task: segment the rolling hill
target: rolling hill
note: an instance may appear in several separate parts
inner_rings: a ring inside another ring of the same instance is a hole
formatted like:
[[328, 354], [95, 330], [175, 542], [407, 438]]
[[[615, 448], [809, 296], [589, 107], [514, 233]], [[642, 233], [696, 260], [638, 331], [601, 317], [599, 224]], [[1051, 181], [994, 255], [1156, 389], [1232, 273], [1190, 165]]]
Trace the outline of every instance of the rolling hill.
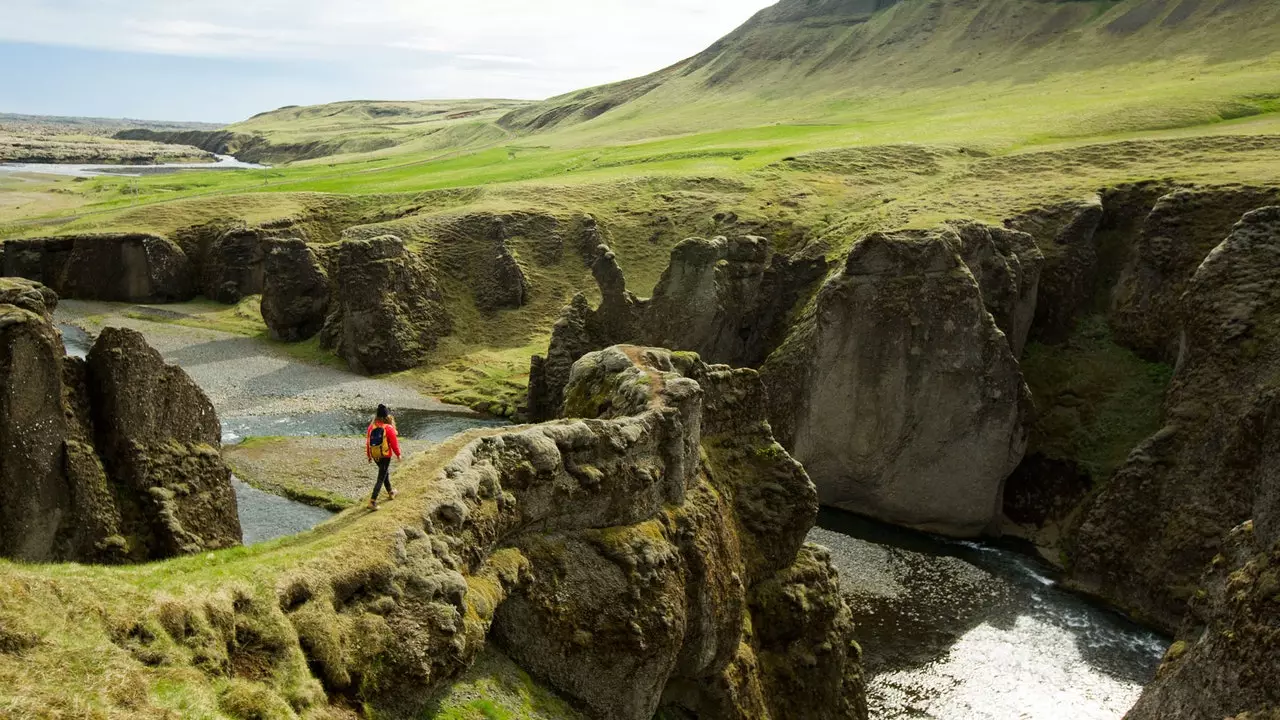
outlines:
[[[1205, 93], [1193, 83], [1254, 68], [1258, 60], [1280, 51], [1280, 4], [1259, 0], [785, 0], [763, 11], [698, 55], [647, 76], [571, 93], [510, 112], [498, 121], [503, 127], [526, 133], [580, 126], [577, 134], [599, 139], [609, 135], [642, 136], [646, 128], [671, 133], [777, 122], [834, 122], [856, 120], [880, 106], [891, 105], [917, 91], [945, 97], [961, 88], [975, 88], [978, 95], [1002, 94], [1040, 83], [1055, 102], [1062, 95], [1088, 95], [1095, 103], [1119, 89], [1156, 87], [1182, 108], [1184, 119], [1251, 114], [1275, 98], [1262, 91], [1233, 97], [1229, 86]], [[1206, 107], [1187, 108], [1183, 95], [1205, 99]], [[1119, 117], [1111, 123], [1121, 129], [1126, 123]]]

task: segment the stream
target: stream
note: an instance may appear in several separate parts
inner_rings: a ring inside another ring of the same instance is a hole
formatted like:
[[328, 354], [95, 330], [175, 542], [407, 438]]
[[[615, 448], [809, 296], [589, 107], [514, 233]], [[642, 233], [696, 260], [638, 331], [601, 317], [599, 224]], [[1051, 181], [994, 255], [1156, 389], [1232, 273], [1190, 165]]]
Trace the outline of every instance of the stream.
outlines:
[[871, 717], [1003, 720], [1066, 718], [1073, 720], [1118, 720], [1130, 709], [1155, 671], [1170, 640], [1058, 585], [1058, 573], [1027, 553], [986, 543], [953, 541], [892, 527], [836, 510], [824, 509], [808, 539], [829, 548], [854, 612], [857, 638], [864, 648]]
[[[994, 544], [948, 540], [885, 525], [845, 512], [823, 509], [808, 539], [830, 549], [855, 617], [857, 638], [864, 648], [872, 719], [1011, 720], [1066, 718], [1073, 720], [1120, 720], [1154, 674], [1169, 640], [1112, 610], [1061, 588], [1057, 572], [1023, 549]], [[260, 491], [234, 479], [246, 546], [308, 530], [333, 516], [329, 512]], [[230, 445], [255, 436], [362, 435], [370, 417], [362, 412], [333, 410], [300, 415], [257, 415], [222, 419], [223, 441]], [[392, 409], [403, 437], [439, 442], [468, 429], [506, 424], [498, 420], [433, 411]], [[62, 325], [67, 353], [84, 356], [92, 338], [74, 326]]]

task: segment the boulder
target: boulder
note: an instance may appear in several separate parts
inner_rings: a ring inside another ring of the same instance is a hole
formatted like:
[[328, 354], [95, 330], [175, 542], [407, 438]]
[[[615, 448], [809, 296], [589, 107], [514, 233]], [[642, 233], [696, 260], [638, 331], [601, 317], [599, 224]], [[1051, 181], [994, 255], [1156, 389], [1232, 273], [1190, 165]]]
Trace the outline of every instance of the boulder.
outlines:
[[289, 342], [305, 341], [320, 332], [328, 315], [331, 293], [329, 276], [311, 248], [301, 239], [269, 240], [265, 269], [261, 313], [273, 339]]
[[263, 294], [265, 280], [265, 268], [268, 245], [268, 234], [265, 230], [245, 228], [234, 228], [223, 233], [210, 245], [203, 260], [201, 288], [205, 297], [227, 304], [235, 304], [246, 296]]
[[240, 542], [240, 527], [230, 473], [219, 456], [220, 426], [208, 400], [182, 370], [167, 365], [135, 332], [110, 328], [103, 331], [87, 361], [64, 356], [61, 341], [47, 313], [38, 314], [27, 308], [51, 308], [48, 289], [30, 283], [0, 279], [0, 361], [5, 381], [0, 398], [0, 518], [0, 555], [30, 562], [68, 561], [109, 563], [148, 560], [233, 546]]
[[1110, 321], [1119, 342], [1146, 359], [1171, 362], [1176, 359], [1178, 350], [1179, 300], [1200, 264], [1245, 213], [1266, 206], [1280, 204], [1280, 188], [1226, 187], [1180, 190], [1161, 197], [1143, 223], [1113, 294]]
[[1074, 328], [1076, 319], [1092, 300], [1097, 290], [1100, 263], [1096, 236], [1104, 214], [1102, 198], [1095, 196], [1085, 200], [1071, 201], [1029, 211], [1006, 221], [1006, 226], [1029, 234], [1042, 254], [1044, 260], [1040, 270], [1035, 311], [1029, 334], [1030, 338], [1052, 344], [1063, 342]]
[[1177, 369], [1165, 402], [1165, 427], [1139, 445], [1096, 497], [1085, 507], [1080, 524], [1068, 538], [1072, 577], [1079, 586], [1103, 596], [1170, 631], [1176, 628], [1196, 588], [1198, 576], [1218, 550], [1222, 538], [1233, 527], [1255, 516], [1255, 503], [1265, 496], [1280, 458], [1271, 439], [1277, 431], [1277, 385], [1280, 374], [1280, 278], [1274, 270], [1280, 265], [1280, 208], [1267, 208], [1247, 214], [1198, 268], [1175, 312], [1181, 319]]
[[963, 244], [954, 232], [943, 230], [870, 234], [854, 243], [841, 272], [828, 280], [818, 294], [812, 311], [761, 369], [772, 405], [771, 424], [811, 474], [823, 502], [901, 525], [954, 536], [974, 536], [992, 528], [999, 516], [1004, 481], [1018, 464], [1025, 449], [1029, 397], [1010, 344], [984, 305], [981, 287], [956, 250]]
[[419, 365], [435, 347], [438, 339], [450, 331], [452, 324], [436, 281], [426, 263], [407, 247], [403, 240], [394, 236], [381, 236], [365, 240], [344, 240], [333, 249], [333, 268], [331, 274], [334, 290], [330, 314], [322, 331], [322, 344], [336, 351], [356, 373], [375, 374], [405, 370]]

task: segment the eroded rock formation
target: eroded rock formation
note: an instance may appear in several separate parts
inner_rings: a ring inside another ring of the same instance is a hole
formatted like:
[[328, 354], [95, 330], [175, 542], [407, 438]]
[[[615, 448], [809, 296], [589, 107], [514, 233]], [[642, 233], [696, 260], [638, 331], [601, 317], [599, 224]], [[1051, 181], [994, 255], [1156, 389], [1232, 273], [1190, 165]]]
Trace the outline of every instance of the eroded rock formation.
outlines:
[[262, 317], [274, 339], [291, 342], [307, 340], [320, 332], [329, 313], [331, 290], [329, 276], [316, 254], [303, 240], [297, 239], [269, 240], [265, 266], [263, 294], [261, 304]]
[[1167, 718], [1235, 718], [1239, 720], [1263, 720], [1280, 716], [1280, 688], [1275, 681], [1280, 668], [1280, 638], [1275, 619], [1280, 616], [1280, 542], [1275, 534], [1262, 532], [1250, 521], [1233, 530], [1200, 582], [1176, 641], [1168, 651], [1155, 679], [1146, 689], [1125, 720], [1163, 720]]
[[975, 535], [997, 525], [1003, 483], [1022, 457], [1029, 404], [1015, 355], [1026, 341], [1035, 313], [1042, 256], [1027, 233], [973, 223], [954, 223], [936, 231], [872, 235], [856, 243], [842, 272], [829, 279], [794, 325], [792, 315], [828, 271], [826, 260], [771, 255], [768, 242], [760, 237], [689, 239], [679, 244], [651, 299], [641, 300], [626, 292], [624, 275], [606, 246], [598, 249], [593, 268], [603, 299], [594, 311], [580, 294], [565, 311], [555, 329], [547, 357], [533, 359], [528, 407], [535, 418], [554, 417], [565, 408], [569, 366], [585, 353], [611, 343], [635, 341], [696, 351], [716, 361], [736, 365], [759, 365], [770, 393], [769, 420], [780, 441], [806, 463], [824, 502], [900, 523], [958, 535]]
[[403, 240], [394, 236], [383, 236], [364, 240], [344, 240], [332, 250], [334, 296], [321, 336], [323, 346], [333, 349], [356, 372], [374, 374], [405, 370], [419, 365], [436, 345], [438, 338], [449, 333], [452, 324], [435, 279], [421, 258], [408, 248]]
[[1202, 260], [1216, 247], [1245, 213], [1264, 206], [1280, 204], [1280, 190], [1248, 187], [1215, 187], [1178, 190], [1160, 198], [1144, 221], [1112, 297], [1111, 323], [1121, 343], [1147, 358], [1172, 362], [1178, 357], [1179, 299]]
[[[952, 230], [874, 233], [855, 242], [842, 271], [822, 286], [812, 312], [761, 369], [772, 402], [771, 421], [813, 478], [823, 502], [907, 526], [953, 535], [975, 535], [990, 529], [998, 521], [1004, 481], [1023, 458], [1029, 398], [1009, 341], [986, 308], [982, 288], [958, 252], [966, 247]], [[1018, 317], [1016, 284], [1001, 283], [1001, 290], [1009, 288], [1009, 318]], [[1003, 257], [990, 255], [992, 265], [1006, 265]]]
[[102, 234], [7, 241], [2, 275], [12, 277], [20, 277], [42, 283], [61, 295], [85, 299], [133, 302], [170, 302], [190, 299], [196, 292], [189, 258], [179, 246], [162, 237], [146, 234]]
[[1280, 369], [1280, 275], [1280, 208], [1266, 208], [1248, 214], [1198, 268], [1175, 312], [1181, 320], [1177, 371], [1165, 402], [1166, 426], [1140, 445], [1087, 509], [1070, 545], [1073, 574], [1079, 583], [1170, 629], [1177, 627], [1188, 600], [1194, 596], [1200, 571], [1210, 562], [1227, 530], [1250, 518], [1280, 459], [1268, 438], [1277, 433], [1277, 380]]
[[147, 560], [232, 546], [240, 542], [240, 527], [229, 472], [219, 456], [220, 427], [210, 402], [181, 369], [166, 365], [136, 332], [119, 329], [105, 329], [86, 360], [66, 357], [49, 315], [57, 301], [51, 291], [28, 281], [0, 279], [0, 361], [4, 383], [0, 409], [0, 542], [0, 555], [27, 561], [121, 562]]
[[[804, 718], [851, 720], [867, 717], [859, 651], [827, 552], [803, 541], [816, 516], [816, 493], [803, 468], [772, 440], [765, 421], [763, 389], [755, 372], [703, 364], [695, 355], [636, 347], [617, 347], [586, 355], [572, 370], [569, 407], [583, 417], [498, 432], [488, 430], [406, 463], [398, 501], [380, 513], [338, 522], [300, 547], [268, 549], [258, 557], [217, 556], [218, 572], [196, 574], [127, 596], [135, 611], [120, 623], [107, 613], [78, 612], [84, 594], [57, 594], [50, 603], [72, 618], [65, 637], [105, 633], [120, 650], [105, 662], [122, 662], [142, 673], [182, 671], [185, 687], [226, 707], [320, 715], [328, 704], [364, 707], [379, 714], [416, 715], [492, 642], [531, 673], [540, 684], [570, 699], [590, 717], [649, 720], [660, 710], [666, 715], [748, 720]], [[23, 646], [31, 661], [64, 651], [61, 635]], [[6, 616], [6, 637], [29, 638], [23, 614]], [[150, 710], [155, 696], [143, 695], [127, 708], [112, 706], [121, 716]], [[35, 588], [59, 593], [58, 580]], [[87, 581], [115, 587], [106, 575]]]

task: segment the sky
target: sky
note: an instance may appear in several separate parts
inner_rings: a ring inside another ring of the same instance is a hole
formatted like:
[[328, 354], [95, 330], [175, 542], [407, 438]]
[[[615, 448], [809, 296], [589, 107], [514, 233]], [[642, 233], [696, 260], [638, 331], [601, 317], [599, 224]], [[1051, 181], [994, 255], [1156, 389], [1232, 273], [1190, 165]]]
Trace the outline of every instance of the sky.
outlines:
[[417, 99], [495, 97], [536, 99], [648, 73], [695, 54], [769, 4], [770, 0], [272, 0], [0, 0], [0, 112], [216, 122], [233, 122], [276, 107], [356, 99]]

